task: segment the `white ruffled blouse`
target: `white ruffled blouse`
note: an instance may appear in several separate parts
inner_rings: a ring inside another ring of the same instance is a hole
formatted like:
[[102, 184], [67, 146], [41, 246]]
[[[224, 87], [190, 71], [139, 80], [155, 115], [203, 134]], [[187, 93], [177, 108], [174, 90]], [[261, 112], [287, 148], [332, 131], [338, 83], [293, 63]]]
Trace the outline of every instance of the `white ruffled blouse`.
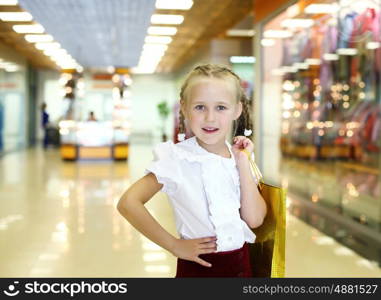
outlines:
[[190, 239], [213, 236], [217, 236], [217, 251], [227, 251], [241, 248], [245, 242], [254, 243], [255, 235], [244, 221], [240, 218], [240, 186], [239, 175], [230, 143], [226, 142], [232, 158], [226, 158], [208, 151], [200, 146], [195, 136], [176, 144], [171, 141], [160, 143], [153, 149], [154, 161], [145, 169], [145, 174], [152, 172], [156, 177], [159, 183], [163, 184], [162, 191], [167, 194], [174, 209], [177, 230], [181, 238]]

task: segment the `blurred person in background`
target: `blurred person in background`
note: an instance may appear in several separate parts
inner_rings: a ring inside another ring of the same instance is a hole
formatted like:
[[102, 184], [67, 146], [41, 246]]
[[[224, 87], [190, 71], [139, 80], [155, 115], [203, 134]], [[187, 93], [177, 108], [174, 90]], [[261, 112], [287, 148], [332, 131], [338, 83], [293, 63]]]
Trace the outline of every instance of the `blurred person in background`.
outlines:
[[44, 102], [41, 106], [41, 124], [44, 131], [43, 146], [44, 149], [46, 149], [48, 145], [48, 133], [49, 115], [46, 110], [47, 106], [48, 105]]
[[87, 121], [97, 121], [97, 120], [93, 111], [92, 110], [89, 114], [89, 116]]

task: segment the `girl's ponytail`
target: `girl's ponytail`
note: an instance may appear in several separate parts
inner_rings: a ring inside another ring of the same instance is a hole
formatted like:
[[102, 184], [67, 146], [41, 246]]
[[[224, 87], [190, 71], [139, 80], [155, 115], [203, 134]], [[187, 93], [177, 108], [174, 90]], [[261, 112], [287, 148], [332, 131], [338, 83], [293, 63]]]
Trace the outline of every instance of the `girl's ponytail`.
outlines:
[[186, 130], [185, 126], [184, 115], [180, 107], [179, 116], [179, 129], [177, 137], [177, 141], [181, 141], [185, 140], [185, 135]]
[[240, 116], [237, 121], [235, 135], [245, 135], [246, 137], [251, 138], [253, 133], [252, 130], [253, 126], [252, 125], [252, 121], [250, 111], [250, 106], [249, 101], [244, 92], [242, 88], [240, 101], [242, 105], [242, 112]]

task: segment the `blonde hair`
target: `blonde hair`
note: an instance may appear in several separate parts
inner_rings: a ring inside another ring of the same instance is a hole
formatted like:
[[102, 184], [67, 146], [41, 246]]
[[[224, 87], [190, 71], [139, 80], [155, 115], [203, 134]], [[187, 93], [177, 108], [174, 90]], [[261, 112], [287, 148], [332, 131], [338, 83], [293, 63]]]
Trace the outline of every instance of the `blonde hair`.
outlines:
[[[234, 135], [244, 135], [244, 129], [252, 129], [252, 124], [250, 111], [249, 102], [241, 85], [241, 80], [238, 75], [228, 68], [224, 66], [220, 65], [212, 64], [204, 64], [196, 67], [188, 74], [181, 88], [180, 95], [180, 99], [185, 102], [186, 100], [186, 94], [192, 80], [197, 77], [215, 78], [222, 79], [231, 79], [233, 82], [236, 89], [236, 99], [242, 103], [242, 112], [236, 124], [235, 129]], [[184, 115], [180, 109], [179, 122], [179, 133], [185, 133]], [[248, 137], [250, 138], [252, 134]]]

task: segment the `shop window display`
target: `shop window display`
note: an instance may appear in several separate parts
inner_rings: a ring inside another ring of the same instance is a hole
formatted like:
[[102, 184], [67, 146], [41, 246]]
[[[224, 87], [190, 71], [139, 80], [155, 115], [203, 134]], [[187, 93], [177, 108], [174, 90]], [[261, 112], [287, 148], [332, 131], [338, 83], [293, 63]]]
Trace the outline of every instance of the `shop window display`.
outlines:
[[[366, 1], [345, 1], [315, 2], [300, 1], [266, 23], [263, 28], [262, 50], [263, 62], [263, 85], [262, 108], [265, 114], [264, 127], [264, 145], [263, 158], [268, 176], [288, 187], [290, 192], [308, 199], [315, 205], [326, 208], [344, 218], [372, 230], [379, 235], [381, 231], [381, 187], [380, 183], [381, 149], [381, 31], [380, 0]], [[266, 167], [267, 162], [274, 159], [272, 148], [278, 149], [278, 168]], [[267, 111], [272, 113], [277, 107], [279, 112], [279, 122], [274, 127], [274, 119], [267, 118]], [[337, 232], [332, 232], [339, 241], [343, 235]], [[377, 253], [373, 259], [381, 261], [381, 257]]]
[[59, 124], [61, 158], [65, 160], [96, 159], [128, 160], [128, 155], [130, 128], [131, 128], [129, 119], [131, 106], [131, 94], [129, 88], [132, 82], [131, 78], [125, 69], [120, 70], [124, 73], [106, 74], [86, 74], [86, 83], [89, 87], [85, 88], [85, 81], [83, 77], [78, 74], [63, 74], [60, 81], [64, 89], [64, 112], [63, 119]]
[[26, 109], [26, 91], [25, 87], [26, 79], [26, 74], [24, 66], [8, 61], [0, 57], [0, 156], [3, 154], [21, 149], [25, 147], [27, 143], [26, 136], [26, 129], [24, 125], [27, 110]]

